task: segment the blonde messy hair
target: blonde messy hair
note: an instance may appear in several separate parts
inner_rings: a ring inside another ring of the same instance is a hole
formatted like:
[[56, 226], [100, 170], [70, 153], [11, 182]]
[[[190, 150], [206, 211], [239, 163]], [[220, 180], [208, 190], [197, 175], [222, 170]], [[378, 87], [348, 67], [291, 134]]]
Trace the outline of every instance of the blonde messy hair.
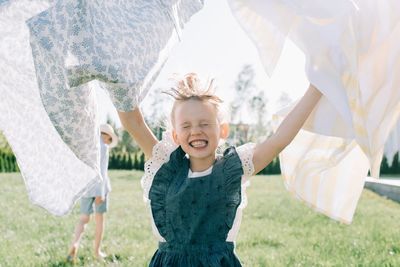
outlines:
[[212, 79], [206, 83], [206, 87], [202, 84], [196, 73], [188, 73], [180, 79], [175, 79], [177, 84], [168, 91], [163, 92], [173, 97], [175, 101], [172, 108], [171, 115], [171, 122], [174, 126], [174, 114], [177, 104], [183, 101], [194, 100], [208, 102], [215, 106], [217, 113], [218, 120], [222, 123], [225, 117], [221, 111], [220, 104], [224, 102], [215, 94], [216, 87], [214, 85], [214, 79]]

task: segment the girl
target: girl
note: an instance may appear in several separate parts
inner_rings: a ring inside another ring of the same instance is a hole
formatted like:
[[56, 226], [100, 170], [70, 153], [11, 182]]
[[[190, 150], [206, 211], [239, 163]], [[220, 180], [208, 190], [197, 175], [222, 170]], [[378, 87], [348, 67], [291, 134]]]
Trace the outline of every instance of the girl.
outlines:
[[191, 73], [186, 75], [170, 93], [175, 99], [171, 114], [172, 134], [163, 136], [163, 140], [159, 142], [146, 124], [139, 108], [127, 113], [120, 113], [124, 127], [130, 132], [149, 159], [145, 166], [145, 174], [142, 180], [145, 199], [151, 210], [154, 232], [160, 242], [159, 247], [150, 262], [150, 266], [242, 266], [234, 252], [234, 243], [240, 224], [241, 210], [244, 206], [244, 185], [246, 178], [257, 173], [264, 168], [290, 143], [302, 126], [322, 95], [312, 84], [302, 99], [281, 124], [275, 134], [260, 144], [246, 144], [238, 148], [228, 147], [222, 155], [216, 155], [216, 150], [221, 139], [227, 139], [229, 131], [228, 125], [222, 118], [219, 105], [222, 101], [214, 94], [212, 82], [204, 88], [196, 75]]
[[100, 161], [101, 173], [103, 180], [102, 182], [97, 184], [86, 193], [81, 199], [80, 212], [81, 214], [78, 222], [75, 228], [73, 240], [68, 252], [67, 261], [70, 262], [76, 262], [77, 254], [81, 239], [86, 226], [90, 220], [90, 216], [94, 211], [95, 227], [94, 254], [96, 258], [101, 260], [105, 258], [106, 254], [101, 249], [101, 244], [103, 236], [105, 218], [104, 215], [108, 209], [108, 201], [109, 193], [111, 190], [111, 186], [108, 174], [109, 148], [112, 148], [116, 146], [118, 142], [118, 138], [110, 124], [102, 124], [100, 127], [101, 138], [100, 139]]

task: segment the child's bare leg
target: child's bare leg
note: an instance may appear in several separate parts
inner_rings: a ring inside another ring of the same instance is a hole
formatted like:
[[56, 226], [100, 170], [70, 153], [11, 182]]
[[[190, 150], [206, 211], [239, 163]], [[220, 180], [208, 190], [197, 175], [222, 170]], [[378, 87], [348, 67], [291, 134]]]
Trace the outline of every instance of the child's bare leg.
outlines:
[[[94, 249], [95, 255], [96, 257], [101, 259], [107, 256], [106, 255], [105, 253], [101, 251], [101, 244], [103, 236], [104, 228], [104, 223], [105, 219], [103, 213], [100, 213], [96, 212], [95, 215], [95, 234]], [[97, 206], [101, 204], [102, 203], [102, 199], [100, 197], [96, 197], [95, 201], [96, 205]]]
[[85, 214], [81, 214], [79, 221], [75, 228], [73, 241], [72, 242], [68, 255], [74, 258], [76, 257], [79, 246], [80, 241], [83, 234], [86, 226], [90, 219], [90, 215]]

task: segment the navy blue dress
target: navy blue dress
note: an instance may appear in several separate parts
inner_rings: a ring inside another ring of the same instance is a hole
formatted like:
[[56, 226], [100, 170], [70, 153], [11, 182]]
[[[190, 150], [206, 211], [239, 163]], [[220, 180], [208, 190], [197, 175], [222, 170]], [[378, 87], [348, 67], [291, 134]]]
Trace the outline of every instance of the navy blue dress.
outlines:
[[223, 156], [216, 159], [211, 174], [202, 177], [188, 178], [189, 161], [180, 146], [171, 155], [169, 161], [163, 165], [155, 175], [149, 194], [151, 202], [151, 209], [156, 227], [166, 242], [160, 242], [159, 247], [153, 256], [149, 266], [172, 266], [177, 267], [200, 266], [205, 267], [242, 266], [234, 253], [234, 242], [226, 242], [229, 231], [232, 227], [238, 207], [241, 201], [241, 178], [243, 174], [242, 164], [235, 148], [231, 147], [226, 150]]

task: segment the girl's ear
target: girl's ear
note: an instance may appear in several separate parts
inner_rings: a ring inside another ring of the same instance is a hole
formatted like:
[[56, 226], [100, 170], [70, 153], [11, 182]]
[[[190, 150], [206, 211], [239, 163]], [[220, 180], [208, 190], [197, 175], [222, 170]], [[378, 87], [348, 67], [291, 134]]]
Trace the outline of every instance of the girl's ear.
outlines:
[[172, 130], [172, 136], [174, 141], [176, 145], [180, 145], [179, 142], [177, 134], [175, 130]]
[[220, 125], [220, 138], [224, 139], [228, 139], [227, 138], [229, 135], [229, 125], [228, 123], [224, 123]]

